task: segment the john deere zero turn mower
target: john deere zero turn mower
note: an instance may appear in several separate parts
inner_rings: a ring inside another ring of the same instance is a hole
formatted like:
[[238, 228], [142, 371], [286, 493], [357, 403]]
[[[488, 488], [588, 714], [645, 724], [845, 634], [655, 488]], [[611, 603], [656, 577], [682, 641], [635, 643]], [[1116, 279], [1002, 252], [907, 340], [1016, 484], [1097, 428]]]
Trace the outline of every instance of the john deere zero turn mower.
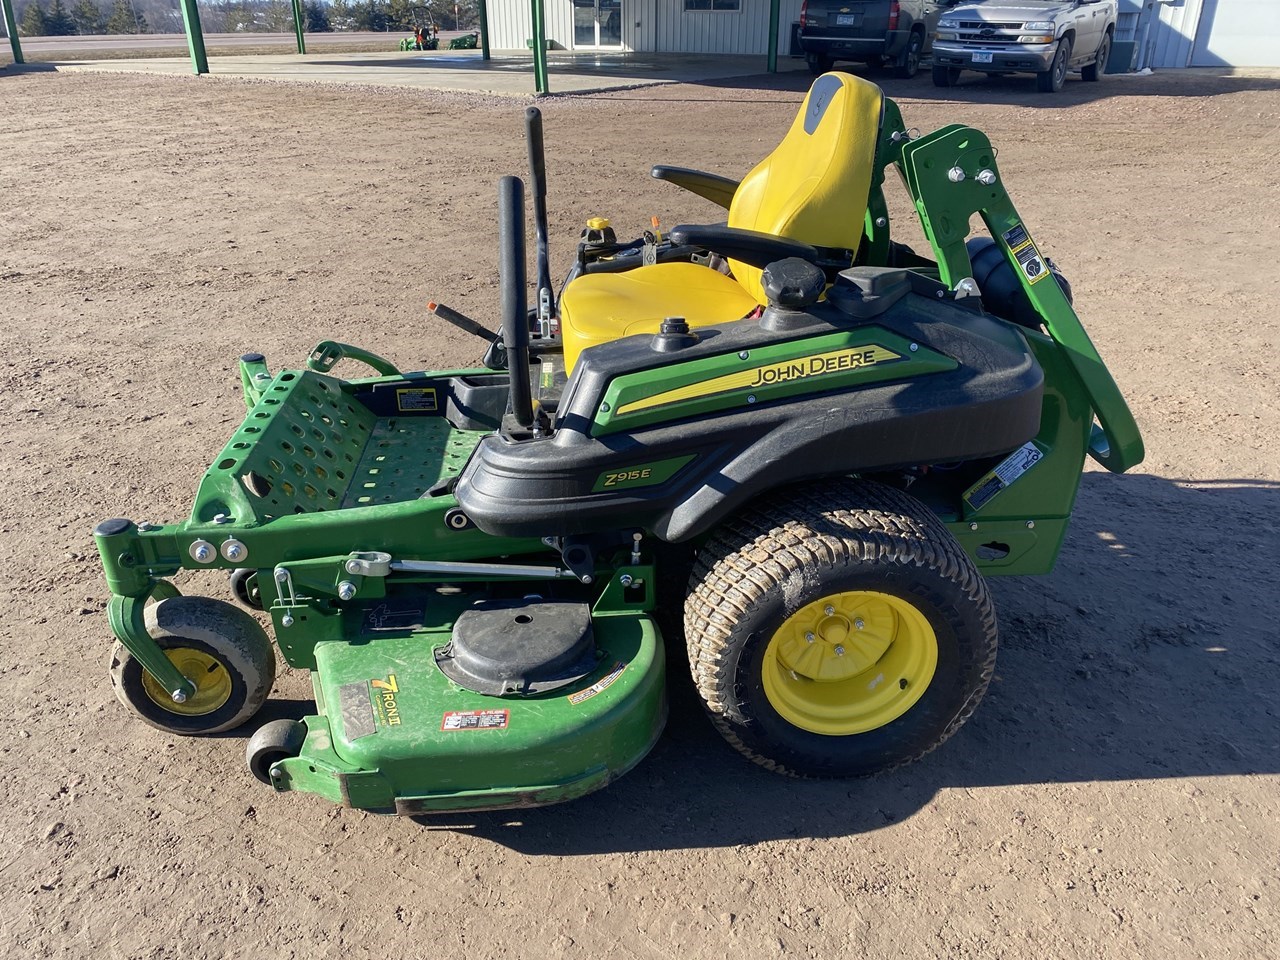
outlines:
[[[147, 723], [174, 734], [209, 734], [248, 723], [272, 690], [276, 657], [258, 616], [220, 600], [180, 595], [169, 579], [183, 569], [227, 569], [234, 597], [268, 617], [285, 662], [312, 672], [316, 715], [267, 723], [248, 742], [249, 769], [277, 791], [306, 791], [358, 809], [404, 813], [528, 806], [567, 800], [600, 788], [638, 763], [659, 737], [666, 714], [662, 613], [681, 609], [692, 676], [715, 726], [739, 752], [777, 772], [820, 778], [873, 773], [918, 758], [946, 740], [976, 707], [992, 674], [998, 629], [984, 575], [1048, 573], [1064, 538], [1086, 454], [1118, 473], [1141, 461], [1142, 444], [1130, 412], [1072, 309], [1068, 291], [1006, 195], [989, 139], [960, 124], [914, 138], [876, 85], [839, 72], [818, 78], [781, 145], [740, 181], [680, 168], [654, 167], [653, 175], [726, 207], [728, 223], [684, 226], [625, 243], [593, 221], [557, 297], [549, 277], [540, 115], [527, 111], [537, 244], [536, 306], [526, 306], [523, 183], [512, 176], [500, 181], [501, 335], [443, 306], [434, 313], [489, 341], [482, 368], [405, 373], [386, 360], [345, 344], [321, 342], [302, 368], [273, 373], [257, 353], [240, 358], [247, 417], [202, 478], [189, 520], [165, 525], [108, 519], [94, 531], [111, 591], [112, 679], [119, 698]], [[932, 249], [927, 258], [891, 240], [882, 184], [890, 167], [902, 177]], [[330, 372], [341, 359], [363, 361], [374, 375], [341, 379]], [[965, 242], [975, 213], [991, 236]]]

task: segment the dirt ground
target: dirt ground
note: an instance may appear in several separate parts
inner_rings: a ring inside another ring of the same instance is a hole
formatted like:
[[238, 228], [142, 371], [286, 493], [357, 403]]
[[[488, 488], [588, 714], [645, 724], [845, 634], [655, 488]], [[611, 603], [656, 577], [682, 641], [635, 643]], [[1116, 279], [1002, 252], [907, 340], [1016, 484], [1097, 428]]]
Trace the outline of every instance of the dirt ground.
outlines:
[[[883, 82], [915, 127], [971, 121], [999, 143], [1002, 172], [1033, 233], [1074, 283], [1078, 308], [1146, 432], [1147, 462], [1124, 478], [1090, 471], [1057, 572], [1046, 578], [996, 581], [1003, 642], [995, 683], [971, 723], [927, 761], [874, 781], [786, 782], [739, 759], [702, 717], [688, 681], [674, 684], [670, 729], [649, 759], [609, 790], [555, 809], [424, 822], [354, 813], [303, 795], [275, 797], [245, 772], [243, 731], [206, 741], [168, 737], [126, 716], [108, 686], [105, 593], [89, 531], [106, 516], [175, 520], [185, 515], [199, 475], [242, 415], [234, 358], [252, 348], [278, 366], [295, 365], [324, 337], [365, 345], [409, 368], [472, 362], [477, 344], [423, 316], [428, 297], [484, 318], [496, 313], [494, 181], [525, 169], [521, 102], [425, 94], [211, 80], [0, 72], [0, 301], [4, 428], [0, 441], [5, 610], [0, 686], [0, 954], [9, 957], [557, 957], [1256, 958], [1275, 956], [1280, 854], [1278, 495], [1280, 488], [1276, 267], [1280, 260], [1280, 80], [1185, 73], [1070, 84], [1061, 97], [1038, 96], [1027, 78], [971, 82], [943, 96], [924, 80]], [[732, 85], [669, 87], [546, 103], [553, 255], [561, 271], [583, 219], [601, 213], [632, 234], [658, 213], [666, 224], [715, 220], [716, 209], [646, 175], [653, 161], [741, 174], [781, 138], [806, 85], [795, 75]], [[308, 712], [308, 678], [284, 671], [266, 718]], [[183, 590], [223, 596], [221, 578], [189, 575]], [[898, 225], [914, 233], [896, 193]]]

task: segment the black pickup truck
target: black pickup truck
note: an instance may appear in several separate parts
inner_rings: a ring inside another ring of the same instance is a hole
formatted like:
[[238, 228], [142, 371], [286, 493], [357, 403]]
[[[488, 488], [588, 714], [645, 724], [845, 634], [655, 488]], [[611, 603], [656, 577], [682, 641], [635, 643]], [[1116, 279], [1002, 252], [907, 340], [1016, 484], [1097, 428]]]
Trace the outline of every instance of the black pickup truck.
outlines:
[[891, 66], [898, 77], [908, 78], [916, 76], [923, 54], [930, 50], [939, 17], [958, 0], [804, 0], [800, 17], [800, 42], [810, 69], [815, 74], [825, 73], [838, 61], [857, 61], [876, 66]]

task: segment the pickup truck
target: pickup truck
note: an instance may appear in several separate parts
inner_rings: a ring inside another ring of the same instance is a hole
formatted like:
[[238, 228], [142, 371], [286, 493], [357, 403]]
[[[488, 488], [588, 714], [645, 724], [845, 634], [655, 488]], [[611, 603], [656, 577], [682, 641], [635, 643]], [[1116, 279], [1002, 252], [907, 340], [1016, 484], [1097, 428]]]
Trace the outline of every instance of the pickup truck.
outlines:
[[933, 84], [948, 88], [956, 83], [963, 69], [995, 74], [1035, 72], [1040, 92], [1060, 92], [1069, 71], [1078, 69], [1085, 81], [1096, 81], [1103, 75], [1114, 38], [1117, 19], [1117, 0], [980, 0], [952, 7], [939, 19], [933, 45]]
[[810, 70], [816, 75], [828, 72], [836, 61], [860, 61], [875, 67], [891, 66], [898, 77], [909, 78], [915, 76], [919, 68], [922, 55], [928, 51], [940, 13], [958, 0], [803, 0], [800, 17], [800, 41]]

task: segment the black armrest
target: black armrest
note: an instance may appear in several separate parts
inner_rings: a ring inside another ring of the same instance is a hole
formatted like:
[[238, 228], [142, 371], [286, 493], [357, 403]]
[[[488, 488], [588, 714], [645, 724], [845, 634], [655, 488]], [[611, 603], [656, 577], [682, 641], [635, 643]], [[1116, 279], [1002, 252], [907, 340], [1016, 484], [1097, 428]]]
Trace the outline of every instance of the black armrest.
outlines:
[[651, 170], [651, 176], [655, 179], [669, 181], [726, 209], [730, 207], [733, 196], [740, 182], [717, 175], [685, 168], [662, 165], [656, 165]]
[[670, 239], [675, 244], [697, 246], [762, 269], [775, 261], [795, 257], [820, 265], [831, 259], [826, 251], [805, 243], [762, 232], [719, 225], [679, 225], [670, 231]]

